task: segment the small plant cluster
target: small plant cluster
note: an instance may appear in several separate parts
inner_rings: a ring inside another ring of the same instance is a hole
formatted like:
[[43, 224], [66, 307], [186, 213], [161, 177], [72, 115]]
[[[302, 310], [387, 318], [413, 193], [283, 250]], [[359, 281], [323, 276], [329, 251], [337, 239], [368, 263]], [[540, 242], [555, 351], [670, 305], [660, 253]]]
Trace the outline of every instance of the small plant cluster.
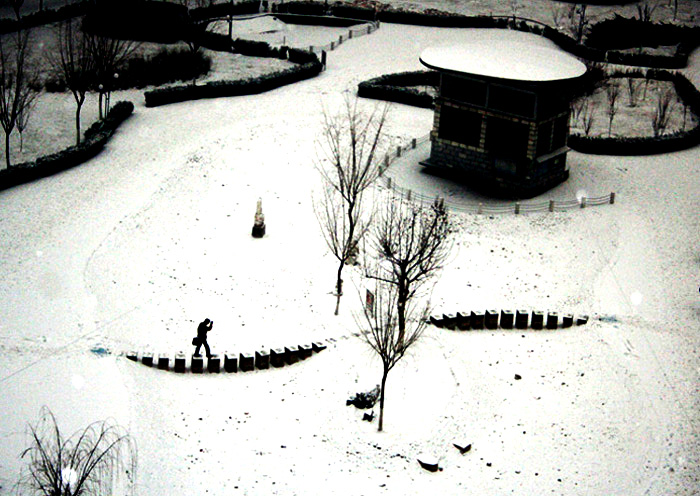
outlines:
[[52, 175], [81, 164], [97, 155], [104, 147], [123, 121], [133, 113], [134, 105], [126, 100], [115, 104], [105, 118], [92, 125], [85, 133], [85, 139], [79, 144], [50, 155], [40, 157], [34, 161], [18, 164], [8, 169], [0, 170], [0, 190]]
[[365, 98], [370, 98], [404, 104], [424, 108], [433, 108], [434, 96], [424, 88], [428, 87], [437, 88], [439, 84], [439, 73], [432, 71], [411, 71], [384, 75], [362, 82], [358, 86], [358, 96]]

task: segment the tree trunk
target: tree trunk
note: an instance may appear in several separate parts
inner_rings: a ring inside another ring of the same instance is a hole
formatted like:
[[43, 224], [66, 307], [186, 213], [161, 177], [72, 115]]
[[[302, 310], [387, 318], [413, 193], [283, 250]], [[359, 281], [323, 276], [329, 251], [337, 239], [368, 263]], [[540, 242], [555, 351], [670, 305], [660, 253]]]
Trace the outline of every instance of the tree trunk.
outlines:
[[335, 315], [339, 314], [340, 299], [342, 295], [342, 286], [343, 282], [341, 277], [344, 264], [342, 260], [338, 268], [337, 277], [336, 287], [337, 293], [337, 301], [335, 311]]
[[80, 116], [83, 101], [77, 101], [77, 106], [75, 122], [76, 124], [76, 145], [79, 145], [81, 141], [81, 137]]
[[385, 394], [385, 390], [387, 377], [389, 371], [387, 367], [384, 367], [382, 379], [381, 383], [380, 398], [380, 410], [378, 427], [378, 431], [383, 431], [384, 410]]
[[10, 133], [5, 132], [5, 141], [6, 161], [6, 165], [7, 169], [10, 169], [11, 165], [10, 154]]
[[99, 105], [99, 119], [102, 120], [103, 118], [103, 96], [104, 94], [101, 90], [99, 93], [98, 107]]
[[399, 331], [398, 340], [399, 345], [402, 345], [405, 335], [406, 323], [406, 319], [405, 315], [406, 311], [406, 307], [408, 300], [408, 290], [401, 285], [400, 284], [397, 299], [397, 307], [398, 327]]

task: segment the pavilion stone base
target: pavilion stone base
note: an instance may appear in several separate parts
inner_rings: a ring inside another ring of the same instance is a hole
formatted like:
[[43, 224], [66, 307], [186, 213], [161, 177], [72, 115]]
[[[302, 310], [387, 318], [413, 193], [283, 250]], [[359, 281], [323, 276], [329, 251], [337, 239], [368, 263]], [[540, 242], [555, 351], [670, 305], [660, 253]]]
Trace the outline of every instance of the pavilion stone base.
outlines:
[[554, 156], [543, 162], [530, 165], [529, 175], [514, 174], [498, 171], [494, 159], [487, 154], [472, 150], [465, 145], [459, 145], [447, 143], [442, 140], [433, 138], [431, 145], [431, 154], [429, 158], [420, 164], [434, 172], [460, 182], [464, 182], [474, 189], [483, 191], [495, 196], [519, 199], [531, 198], [547, 191], [569, 178], [569, 171], [565, 168], [566, 159], [565, 153]]

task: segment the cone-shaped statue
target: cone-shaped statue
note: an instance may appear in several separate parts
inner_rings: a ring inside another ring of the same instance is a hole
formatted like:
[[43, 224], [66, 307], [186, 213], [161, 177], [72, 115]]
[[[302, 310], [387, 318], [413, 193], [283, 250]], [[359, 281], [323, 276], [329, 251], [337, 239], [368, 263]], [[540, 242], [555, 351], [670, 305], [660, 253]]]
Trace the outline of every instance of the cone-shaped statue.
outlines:
[[264, 215], [262, 212], [262, 200], [258, 199], [256, 211], [254, 224], [252, 230], [252, 236], [255, 238], [262, 238], [265, 234], [266, 228], [264, 220]]

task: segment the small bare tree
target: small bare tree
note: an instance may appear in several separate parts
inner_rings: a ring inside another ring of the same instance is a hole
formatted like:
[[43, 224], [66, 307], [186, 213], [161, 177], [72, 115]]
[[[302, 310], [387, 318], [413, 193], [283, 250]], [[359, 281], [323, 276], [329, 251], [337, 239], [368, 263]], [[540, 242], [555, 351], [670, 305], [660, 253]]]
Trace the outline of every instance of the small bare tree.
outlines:
[[94, 66], [94, 74], [98, 92], [99, 118], [101, 119], [109, 113], [110, 99], [110, 95], [115, 86], [119, 68], [131, 55], [136, 50], [140, 44], [132, 41], [112, 38], [95, 34], [93, 35], [86, 35], [91, 56]]
[[608, 136], [611, 136], [611, 132], [613, 121], [617, 111], [617, 102], [620, 92], [619, 84], [616, 79], [609, 79], [605, 87], [607, 106], [606, 110], [608, 117], [608, 121], [609, 127], [608, 132]]
[[89, 90], [94, 86], [95, 76], [95, 66], [90, 47], [89, 37], [79, 29], [77, 19], [67, 19], [59, 24], [55, 32], [56, 44], [56, 51], [48, 53], [48, 60], [56, 75], [65, 82], [66, 86], [73, 95], [77, 107], [75, 116], [76, 134], [76, 144], [80, 144], [81, 139], [80, 120], [81, 110]]
[[[28, 431], [32, 444], [20, 455], [28, 460], [28, 473], [21, 473], [17, 488], [23, 494], [34, 494], [44, 496], [69, 496], [121, 493], [125, 490], [133, 494], [136, 465], [136, 446], [130, 436], [117, 426], [113, 426], [104, 421], [94, 423], [77, 432], [67, 439], [61, 434], [55, 418], [51, 411], [44, 407], [41, 412], [40, 419], [36, 426], [29, 425]], [[125, 480], [118, 480], [120, 476], [125, 476]]]
[[24, 3], [24, 0], [8, 0], [10, 5], [12, 8], [15, 14], [18, 21], [21, 19], [20, 11]]
[[32, 98], [32, 101], [21, 109], [20, 110], [17, 116], [17, 121], [16, 126], [19, 134], [20, 140], [20, 154], [23, 150], [23, 134], [29, 122], [31, 115], [33, 111], [36, 100]]
[[5, 134], [5, 142], [6, 164], [7, 168], [11, 168], [11, 157], [10, 136], [20, 120], [22, 128], [26, 123], [24, 119], [28, 119], [34, 101], [38, 95], [37, 84], [38, 73], [29, 61], [29, 47], [30, 31], [18, 31], [9, 44], [5, 38], [0, 37], [0, 123]]
[[382, 363], [382, 374], [380, 394], [380, 409], [378, 425], [378, 431], [383, 431], [386, 384], [389, 373], [406, 354], [409, 349], [419, 340], [422, 335], [427, 323], [429, 312], [428, 306], [417, 312], [412, 305], [405, 307], [405, 317], [407, 324], [403, 332], [399, 330], [398, 294], [396, 285], [382, 282], [376, 282], [374, 296], [374, 307], [364, 306], [364, 321], [357, 319], [358, 325], [362, 330], [361, 337], [378, 356]]
[[567, 15], [567, 22], [566, 29], [578, 43], [581, 43], [588, 27], [590, 21], [587, 17], [587, 4], [574, 4], [569, 7]]
[[441, 269], [449, 254], [451, 247], [449, 240], [450, 225], [449, 216], [442, 200], [437, 200], [428, 207], [402, 198], [389, 200], [379, 210], [371, 228], [371, 243], [376, 259], [365, 260], [365, 272], [368, 277], [396, 286], [397, 310], [397, 322], [400, 342], [405, 334], [409, 303]]
[[627, 85], [626, 85], [628, 97], [628, 107], [636, 107], [638, 102], [639, 94], [641, 89], [642, 81], [637, 78], [628, 77], [626, 79]]
[[654, 12], [658, 6], [658, 2], [656, 1], [653, 2], [645, 1], [636, 5], [636, 9], [638, 14], [638, 19], [642, 22], [651, 22]]
[[567, 16], [567, 10], [565, 5], [553, 2], [550, 7], [550, 12], [553, 23], [554, 29], [558, 30], [562, 28], [564, 21]]
[[587, 100], [582, 111], [581, 120], [583, 129], [586, 136], [589, 136], [592, 129], [593, 124], [595, 121], [595, 104], [593, 101]]
[[342, 294], [342, 272], [345, 265], [353, 258], [357, 256], [360, 241], [366, 232], [369, 221], [363, 213], [364, 208], [363, 201], [365, 191], [374, 183], [381, 173], [381, 160], [379, 154], [384, 145], [384, 130], [389, 106], [375, 107], [371, 113], [362, 113], [358, 108], [358, 101], [346, 95], [344, 99], [344, 112], [333, 117], [323, 110], [323, 134], [317, 145], [320, 157], [316, 165], [325, 185], [324, 197], [316, 201], [315, 212], [328, 247], [339, 263], [336, 280], [336, 293], [337, 297], [335, 315], [339, 312], [340, 298]]
[[667, 88], [665, 89], [659, 89], [657, 93], [657, 98], [655, 111], [652, 115], [652, 129], [655, 137], [662, 135], [665, 131], [668, 125], [671, 115], [671, 111], [673, 107], [673, 100], [674, 92], [672, 88]]

